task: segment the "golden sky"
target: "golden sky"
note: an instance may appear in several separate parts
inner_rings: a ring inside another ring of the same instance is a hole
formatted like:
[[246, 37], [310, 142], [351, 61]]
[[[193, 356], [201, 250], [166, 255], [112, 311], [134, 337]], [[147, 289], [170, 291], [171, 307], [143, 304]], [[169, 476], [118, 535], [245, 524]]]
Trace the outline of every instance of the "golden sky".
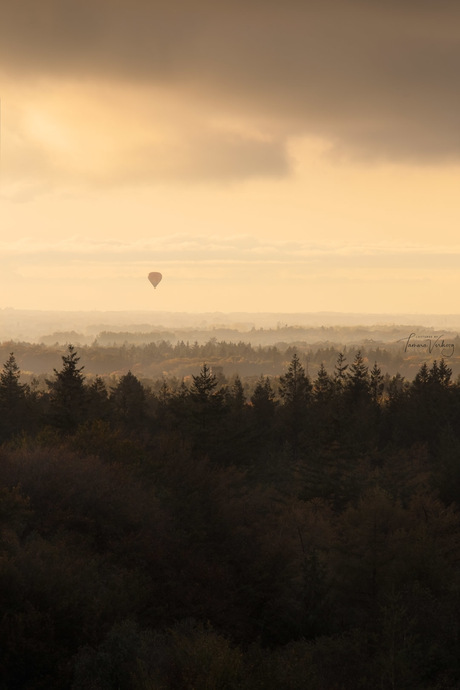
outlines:
[[[305, 311], [459, 313], [460, 275], [460, 31], [460, 4], [455, 0], [320, 0], [187, 1], [107, 0], [3, 0], [0, 29], [1, 164], [0, 195], [0, 308], [200, 311]], [[151, 270], [163, 272], [163, 281], [154, 292], [146, 277]]]

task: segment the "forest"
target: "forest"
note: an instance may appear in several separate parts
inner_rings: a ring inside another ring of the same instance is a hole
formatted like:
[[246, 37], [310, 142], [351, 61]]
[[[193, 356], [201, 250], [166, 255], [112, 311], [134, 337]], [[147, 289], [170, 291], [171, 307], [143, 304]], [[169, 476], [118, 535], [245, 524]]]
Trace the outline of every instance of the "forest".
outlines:
[[[303, 338], [305, 332], [296, 328], [273, 331], [255, 330], [246, 340], [240, 332], [227, 333], [228, 340], [210, 336], [210, 331], [197, 333], [201, 340], [168, 339], [154, 334], [107, 333], [107, 343], [102, 332], [93, 343], [77, 346], [81, 363], [84, 368], [87, 380], [100, 376], [108, 388], [112, 387], [120, 377], [130, 371], [148, 388], [156, 388], [159, 382], [165, 380], [174, 389], [184, 380], [190, 382], [205, 361], [221, 379], [232, 380], [237, 374], [249, 385], [254, 385], [260, 376], [279, 377], [288, 366], [293, 354], [297, 353], [308, 375], [314, 379], [322, 365], [332, 371], [340, 352], [351, 362], [359, 351], [366, 360], [377, 363], [385, 377], [387, 386], [390, 377], [398, 373], [411, 381], [424, 361], [436, 359], [448, 361], [454, 378], [460, 377], [460, 339], [457, 334], [443, 335], [423, 330], [413, 333], [408, 326], [392, 332], [392, 341], [368, 339], [350, 341], [351, 333], [355, 339], [360, 334], [354, 329], [334, 329], [338, 341], [326, 340], [322, 343]], [[52, 337], [52, 343], [39, 342], [5, 341], [0, 343], [0, 362], [4, 362], [12, 350], [21, 369], [22, 380], [43, 391], [47, 391], [47, 380], [71, 341], [71, 333], [66, 333], [62, 343]], [[273, 344], [263, 345], [257, 340], [266, 338], [267, 333], [285, 336], [286, 341], [273, 339]]]
[[146, 383], [132, 369], [110, 378], [88, 372], [79, 350], [69, 344], [40, 385], [23, 378], [16, 351], [7, 352], [0, 375], [0, 688], [96, 690], [280, 690], [456, 689], [460, 684], [460, 387], [446, 358], [423, 360], [412, 378], [386, 372], [368, 350], [332, 350], [315, 367], [293, 346], [280, 358], [281, 373], [229, 377], [204, 356], [199, 371], [182, 380], [164, 376]]

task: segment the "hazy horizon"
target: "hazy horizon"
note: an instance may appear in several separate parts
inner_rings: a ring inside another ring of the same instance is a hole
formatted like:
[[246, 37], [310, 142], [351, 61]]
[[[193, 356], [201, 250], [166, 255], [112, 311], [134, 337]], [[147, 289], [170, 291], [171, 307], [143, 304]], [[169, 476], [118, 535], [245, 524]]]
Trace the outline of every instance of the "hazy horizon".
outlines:
[[193, 312], [112, 311], [86, 310], [74, 311], [52, 310], [19, 310], [12, 308], [0, 308], [0, 342], [19, 339], [32, 341], [49, 338], [53, 334], [74, 332], [90, 339], [105, 331], [125, 331], [135, 333], [167, 329], [187, 330], [199, 329], [205, 333], [220, 329], [233, 329], [243, 336], [253, 329], [277, 330], [310, 328], [315, 329], [327, 328], [364, 329], [387, 329], [390, 334], [392, 327], [402, 330], [412, 328], [425, 329], [441, 334], [445, 331], [452, 333], [460, 332], [460, 314], [393, 314], [318, 312], [289, 313], [285, 312]]

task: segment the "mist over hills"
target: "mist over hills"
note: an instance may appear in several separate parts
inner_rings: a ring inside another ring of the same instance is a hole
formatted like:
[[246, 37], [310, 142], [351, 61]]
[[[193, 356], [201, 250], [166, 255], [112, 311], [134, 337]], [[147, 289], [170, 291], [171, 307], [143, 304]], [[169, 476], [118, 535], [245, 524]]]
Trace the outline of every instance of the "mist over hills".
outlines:
[[369, 339], [392, 343], [399, 337], [404, 337], [409, 328], [452, 335], [460, 330], [460, 314], [414, 314], [318, 312], [293, 313], [209, 312], [194, 313], [157, 311], [77, 311], [21, 310], [5, 308], [0, 310], [0, 341], [16, 340], [26, 342], [76, 342], [87, 344], [105, 337], [115, 342], [123, 338], [127, 341], [140, 342], [158, 339], [185, 339], [202, 341], [210, 338], [247, 340], [255, 344], [268, 344], [281, 341], [288, 342], [307, 339], [313, 342], [356, 342]]

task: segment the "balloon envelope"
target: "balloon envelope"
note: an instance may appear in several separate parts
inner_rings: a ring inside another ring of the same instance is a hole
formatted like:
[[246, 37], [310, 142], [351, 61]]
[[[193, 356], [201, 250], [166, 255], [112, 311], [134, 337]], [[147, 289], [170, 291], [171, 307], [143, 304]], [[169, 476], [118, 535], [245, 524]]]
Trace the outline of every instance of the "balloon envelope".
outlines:
[[157, 285], [158, 285], [162, 278], [162, 274], [158, 272], [152, 272], [148, 274], [148, 280], [149, 280], [155, 289]]

